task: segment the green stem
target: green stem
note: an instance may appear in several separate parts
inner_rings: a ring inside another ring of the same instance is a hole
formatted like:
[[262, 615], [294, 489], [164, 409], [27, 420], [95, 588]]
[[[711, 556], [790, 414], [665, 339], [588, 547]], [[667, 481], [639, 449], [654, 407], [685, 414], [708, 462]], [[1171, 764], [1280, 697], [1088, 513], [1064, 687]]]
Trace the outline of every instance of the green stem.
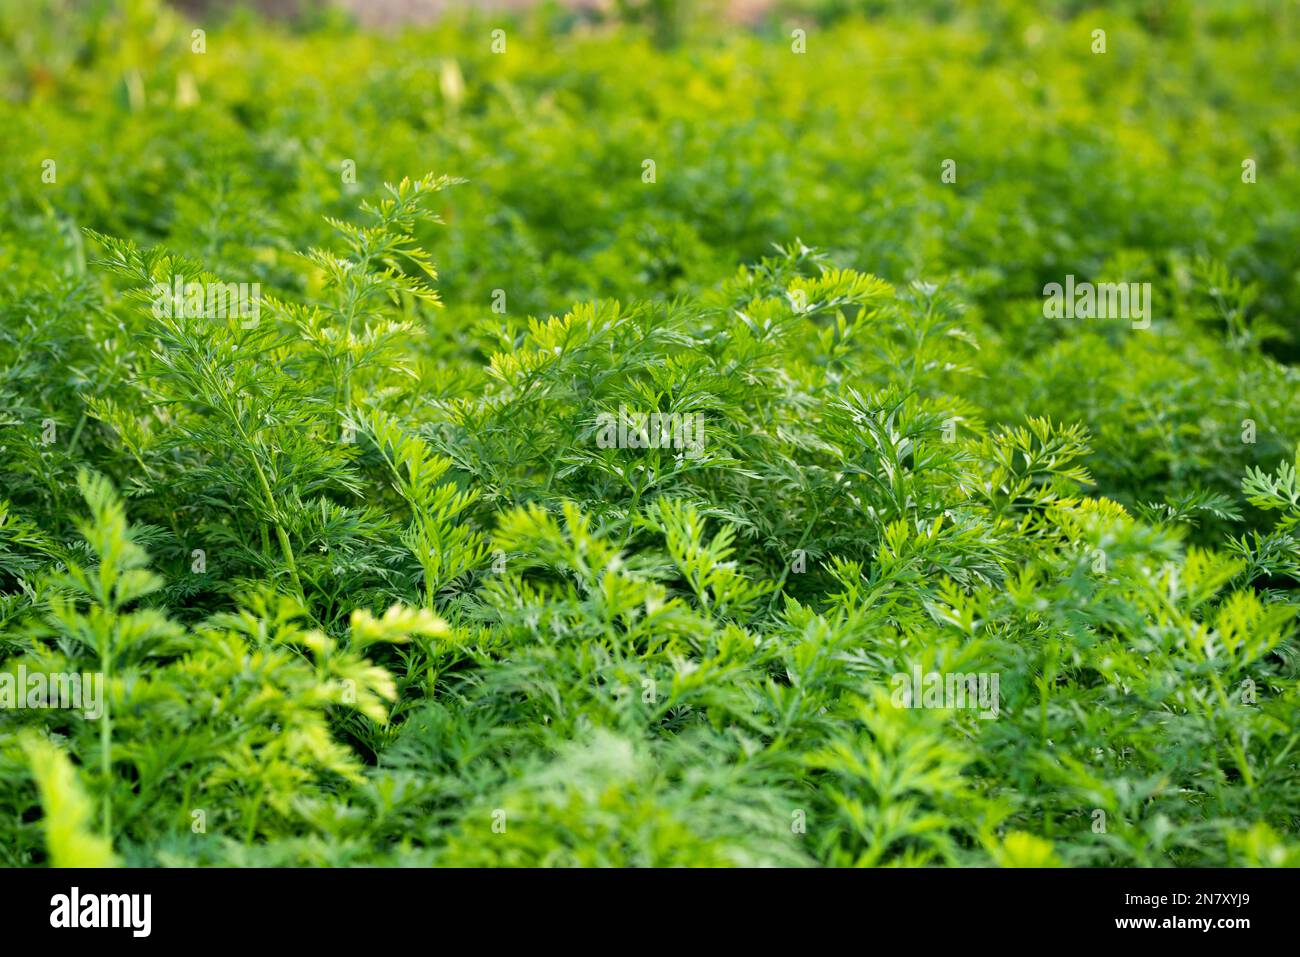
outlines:
[[83, 411], [75, 427], [70, 440], [67, 455], [71, 458], [74, 453], [88, 415]]
[[111, 804], [112, 788], [111, 723], [110, 709], [111, 695], [110, 677], [109, 637], [105, 637], [100, 656], [100, 670], [104, 684], [103, 703], [100, 732], [100, 765], [103, 782], [103, 831], [105, 839], [112, 843], [112, 808]]
[[[287, 532], [278, 521], [273, 521], [274, 529], [281, 548], [285, 563], [294, 587], [306, 606], [305, 593], [297, 570], [295, 558], [291, 543]], [[250, 456], [255, 472], [262, 490], [269, 511], [275, 512], [275, 503], [273, 493], [258, 459], [255, 454]]]

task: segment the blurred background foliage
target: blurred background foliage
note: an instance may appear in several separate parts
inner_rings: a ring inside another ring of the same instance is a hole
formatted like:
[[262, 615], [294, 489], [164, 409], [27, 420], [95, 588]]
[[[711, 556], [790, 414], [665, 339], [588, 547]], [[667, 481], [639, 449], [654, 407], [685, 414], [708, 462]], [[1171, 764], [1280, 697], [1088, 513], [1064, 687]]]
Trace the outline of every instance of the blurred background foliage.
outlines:
[[[1243, 317], [1264, 356], [1291, 362], [1298, 353], [1294, 316], [1300, 256], [1296, 171], [1297, 113], [1282, 92], [1298, 85], [1294, 3], [893, 3], [779, 5], [748, 26], [684, 6], [674, 14], [689, 24], [668, 53], [654, 50], [654, 29], [617, 31], [618, 8], [594, 18], [549, 4], [510, 14], [458, 12], [419, 32], [354, 34], [340, 13], [274, 27], [239, 12], [215, 19], [208, 55], [191, 54], [187, 24], [152, 1], [58, 3], [1, 5], [7, 215], [33, 232], [5, 254], [29, 262], [79, 261], [79, 226], [160, 242], [289, 285], [305, 282], [290, 253], [323, 239], [323, 215], [342, 215], [378, 184], [432, 168], [465, 177], [439, 255], [450, 329], [466, 328], [501, 287], [514, 315], [546, 314], [591, 297], [670, 297], [689, 293], [796, 237], [847, 265], [892, 279], [961, 282], [972, 316], [995, 336], [986, 403], [997, 415], [1033, 412], [1086, 423], [1104, 440], [1096, 467], [1119, 496], [1175, 489], [1192, 461], [1217, 488], [1230, 487], [1246, 459], [1273, 460], [1292, 435], [1292, 377], [1267, 367], [1248, 379], [1198, 365], [1228, 360], [1209, 346], [1229, 322], [1204, 265], [1216, 261], [1253, 294]], [[1152, 335], [1121, 340], [1134, 354], [1108, 361], [1096, 337], [1115, 342], [1114, 331], [1041, 319], [1041, 286], [1066, 274], [1098, 280], [1114, 274], [1154, 282], [1161, 321]], [[57, 156], [64, 181], [57, 194], [28, 188], [43, 158]], [[203, 219], [234, 214], [246, 221], [214, 247]], [[1252, 448], [1230, 438], [1252, 411], [1262, 439]], [[1214, 417], [1211, 429], [1180, 393], [1191, 387]], [[491, 53], [492, 25], [509, 26], [508, 53]], [[638, 175], [644, 158], [656, 160], [659, 183], [647, 189]], [[810, 31], [804, 56], [790, 53], [793, 24]], [[1107, 29], [1109, 53], [1091, 53], [1091, 30]], [[957, 161], [957, 183], [940, 182], [942, 160]], [[340, 182], [342, 160], [356, 161], [356, 185]], [[1257, 163], [1257, 183], [1241, 182], [1243, 159]], [[1060, 374], [1030, 374], [1043, 361]]]

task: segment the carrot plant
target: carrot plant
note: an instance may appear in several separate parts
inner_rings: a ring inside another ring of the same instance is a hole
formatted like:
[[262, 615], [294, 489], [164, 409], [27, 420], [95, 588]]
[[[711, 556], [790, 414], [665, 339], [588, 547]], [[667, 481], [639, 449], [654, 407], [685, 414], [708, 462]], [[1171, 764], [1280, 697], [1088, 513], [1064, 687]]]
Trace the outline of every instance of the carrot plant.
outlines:
[[[489, 22], [471, 17], [381, 37], [329, 18], [290, 28], [244, 17], [193, 23], [155, 0], [38, 12], [0, 3], [0, 62], [0, 631], [0, 862], [6, 865], [1229, 866], [1300, 864], [1299, 396], [1296, 119], [1277, 91], [1295, 87], [1299, 21], [1270, 5], [1130, 4], [784, 4], [745, 27], [705, 22], [686, 4], [621, 4], [625, 22], [582, 26], [552, 10]], [[1150, 293], [1147, 316], [1052, 311], [1045, 288], [1125, 282]]]

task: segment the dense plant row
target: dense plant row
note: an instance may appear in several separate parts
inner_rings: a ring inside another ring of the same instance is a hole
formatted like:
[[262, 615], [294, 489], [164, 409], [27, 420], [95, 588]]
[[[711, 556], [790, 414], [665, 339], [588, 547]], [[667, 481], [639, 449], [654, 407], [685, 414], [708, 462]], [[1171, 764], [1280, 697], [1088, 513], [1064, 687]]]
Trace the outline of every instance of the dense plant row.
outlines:
[[[208, 26], [198, 54], [190, 23], [146, 0], [37, 12], [2, 6], [0, 252], [0, 673], [104, 675], [102, 709], [0, 708], [0, 864], [826, 864], [1187, 865], [1300, 863], [1296, 586], [1300, 579], [1296, 306], [1300, 260], [1296, 115], [1276, 92], [1297, 85], [1297, 26], [1268, 5], [1061, 8], [953, 3], [865, 19], [809, 4], [745, 33], [684, 20], [680, 37], [538, 19], [505, 23], [505, 52], [493, 53], [492, 22], [472, 20], [394, 36], [360, 34], [328, 18], [301, 33], [244, 19]], [[1152, 283], [1153, 322], [1046, 318], [1042, 287], [1065, 277]], [[898, 706], [898, 675], [996, 675], [993, 710]], [[260, 315], [212, 319], [157, 307], [176, 284], [259, 283]], [[626, 411], [699, 424], [696, 445], [642, 440], [637, 419], [611, 442]]]

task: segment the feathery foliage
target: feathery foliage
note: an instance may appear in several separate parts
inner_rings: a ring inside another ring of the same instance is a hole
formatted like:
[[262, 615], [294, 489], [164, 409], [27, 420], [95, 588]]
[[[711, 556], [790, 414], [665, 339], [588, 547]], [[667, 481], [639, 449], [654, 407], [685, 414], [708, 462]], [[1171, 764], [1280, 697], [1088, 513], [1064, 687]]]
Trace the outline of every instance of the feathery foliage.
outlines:
[[[206, 26], [206, 54], [192, 51], [190, 23], [153, 0], [38, 11], [0, 4], [0, 70], [0, 209], [0, 863], [8, 865], [1176, 866], [1300, 864], [1300, 646], [1300, 450], [1295, 314], [1300, 263], [1296, 115], [1278, 91], [1296, 88], [1300, 21], [1271, 5], [948, 3], [788, 3], [751, 29], [709, 27], [679, 4], [623, 5], [625, 23], [583, 30], [552, 9], [509, 21], [507, 52], [495, 54], [481, 18], [377, 37], [330, 18], [297, 31], [242, 17]], [[1153, 322], [1051, 318], [1042, 287], [1065, 277], [1151, 283]], [[255, 313], [190, 307], [185, 289], [259, 287]], [[52, 679], [33, 698], [31, 676], [76, 676], [83, 700], [60, 705]], [[1104, 57], [1088, 50], [1095, 22], [1110, 34]], [[807, 53], [792, 52], [789, 23], [807, 27]]]

